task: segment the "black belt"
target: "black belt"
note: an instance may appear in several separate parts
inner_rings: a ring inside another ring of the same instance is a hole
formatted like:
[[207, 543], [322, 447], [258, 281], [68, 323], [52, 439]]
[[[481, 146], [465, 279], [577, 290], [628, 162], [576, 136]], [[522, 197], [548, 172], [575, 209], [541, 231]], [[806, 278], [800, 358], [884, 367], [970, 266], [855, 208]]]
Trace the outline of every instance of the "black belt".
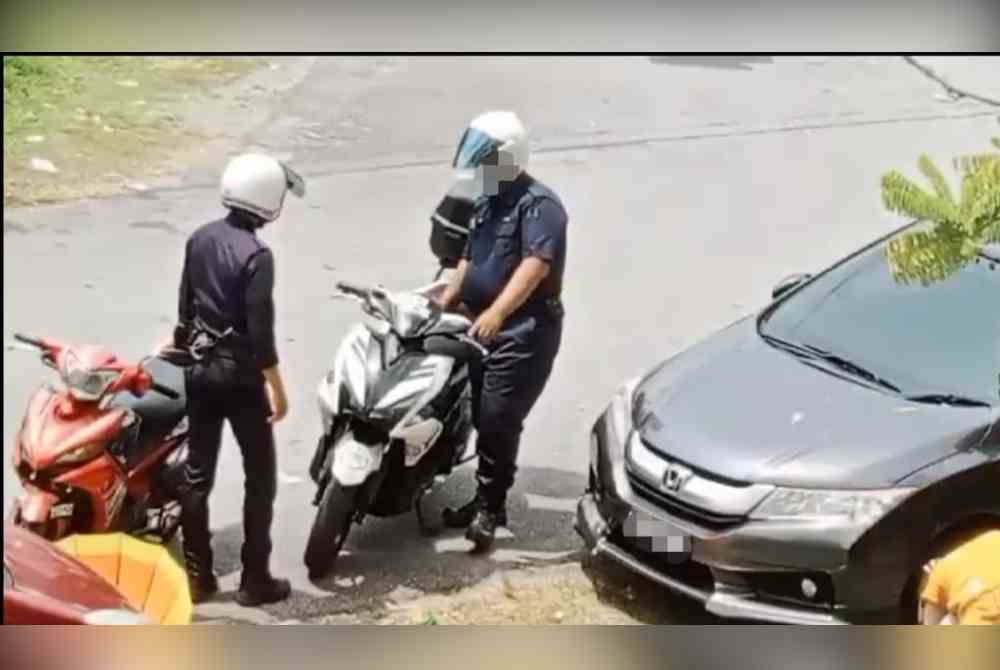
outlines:
[[248, 348], [236, 345], [220, 344], [214, 346], [208, 353], [207, 358], [217, 357], [218, 358], [226, 358], [241, 363], [247, 363], [253, 360], [253, 354]]
[[516, 310], [510, 315], [509, 320], [515, 320], [518, 318], [532, 316], [557, 320], [561, 319], [564, 315], [564, 308], [561, 300], [559, 296], [545, 298], [535, 298], [531, 299]]

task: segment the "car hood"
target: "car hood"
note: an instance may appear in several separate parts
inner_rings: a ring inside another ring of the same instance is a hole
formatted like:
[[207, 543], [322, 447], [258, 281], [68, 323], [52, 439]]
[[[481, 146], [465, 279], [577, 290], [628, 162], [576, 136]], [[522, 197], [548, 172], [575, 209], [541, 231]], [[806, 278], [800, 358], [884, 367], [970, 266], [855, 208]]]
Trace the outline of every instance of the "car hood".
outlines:
[[4, 526], [4, 562], [10, 570], [15, 590], [35, 593], [58, 601], [65, 606], [83, 612], [104, 609], [132, 609], [122, 594], [99, 575], [83, 564], [57, 549], [42, 538], [7, 522]]
[[643, 441], [664, 455], [729, 480], [803, 487], [868, 488], [891, 486], [913, 472], [981, 442], [992, 418], [989, 408], [958, 408], [912, 403], [805, 364], [794, 356], [769, 345], [757, 333], [755, 317], [747, 317], [652, 370], [636, 388], [633, 419]]

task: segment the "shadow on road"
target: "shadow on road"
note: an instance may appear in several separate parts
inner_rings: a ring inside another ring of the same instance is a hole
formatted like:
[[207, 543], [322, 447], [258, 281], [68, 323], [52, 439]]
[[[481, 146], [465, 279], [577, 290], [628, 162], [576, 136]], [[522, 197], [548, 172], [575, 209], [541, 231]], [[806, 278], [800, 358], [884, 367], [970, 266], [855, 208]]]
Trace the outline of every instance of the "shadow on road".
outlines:
[[[500, 531], [491, 554], [479, 556], [468, 553], [471, 546], [461, 531], [439, 528], [433, 534], [422, 533], [413, 513], [387, 519], [369, 518], [353, 528], [343, 552], [329, 576], [311, 583], [303, 575], [293, 576], [293, 597], [287, 601], [264, 609], [276, 620], [300, 620], [351, 613], [373, 621], [397, 604], [415, 596], [446, 594], [478, 583], [503, 570], [580, 562], [601, 601], [644, 623], [718, 623], [718, 619], [706, 614], [700, 606], [677, 596], [609, 562], [589, 558], [573, 528], [576, 502], [586, 485], [584, 476], [550, 468], [522, 467], [508, 504], [510, 527]], [[471, 468], [466, 468], [425, 499], [424, 508], [429, 523], [437, 523], [445, 506], [460, 504], [470, 498], [476, 488]], [[216, 571], [233, 577], [240, 570], [241, 525], [235, 524], [214, 532]], [[302, 509], [302, 527], [294, 530], [303, 547], [315, 507]], [[229, 602], [232, 594], [223, 593], [218, 602]]]

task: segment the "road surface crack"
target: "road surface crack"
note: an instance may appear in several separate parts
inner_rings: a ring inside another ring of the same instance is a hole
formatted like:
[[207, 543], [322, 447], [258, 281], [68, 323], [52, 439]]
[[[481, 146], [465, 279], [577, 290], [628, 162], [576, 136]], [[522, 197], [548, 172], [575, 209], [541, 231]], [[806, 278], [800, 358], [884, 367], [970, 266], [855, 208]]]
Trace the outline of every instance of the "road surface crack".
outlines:
[[914, 58], [909, 56], [903, 56], [904, 60], [924, 75], [944, 88], [949, 95], [957, 99], [966, 98], [990, 105], [1000, 107], [1000, 100], [993, 99], [985, 96], [956, 87], [928, 66], [921, 63]]

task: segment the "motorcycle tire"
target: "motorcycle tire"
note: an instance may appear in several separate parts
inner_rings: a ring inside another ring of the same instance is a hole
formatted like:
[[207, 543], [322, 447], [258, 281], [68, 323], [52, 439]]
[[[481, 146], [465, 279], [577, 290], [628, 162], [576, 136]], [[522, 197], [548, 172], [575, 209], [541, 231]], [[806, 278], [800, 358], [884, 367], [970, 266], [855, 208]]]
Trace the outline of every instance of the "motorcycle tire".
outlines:
[[330, 571], [346, 539], [356, 512], [359, 487], [345, 487], [333, 479], [327, 486], [319, 505], [304, 555], [304, 561], [311, 580], [319, 579]]
[[56, 542], [67, 537], [70, 533], [70, 519], [56, 519], [39, 523], [23, 522], [19, 524], [22, 527], [50, 542]]

